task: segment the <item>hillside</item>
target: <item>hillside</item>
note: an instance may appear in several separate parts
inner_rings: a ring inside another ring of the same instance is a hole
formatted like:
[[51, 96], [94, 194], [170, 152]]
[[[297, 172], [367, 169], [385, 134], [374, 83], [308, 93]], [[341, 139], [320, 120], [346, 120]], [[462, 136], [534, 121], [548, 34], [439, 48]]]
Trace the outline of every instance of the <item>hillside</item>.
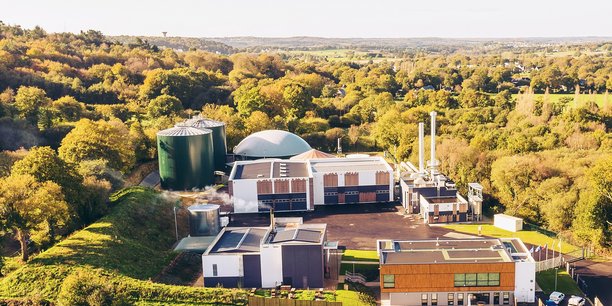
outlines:
[[222, 54], [229, 54], [236, 53], [238, 50], [221, 42], [201, 38], [185, 37], [137, 36], [132, 36], [123, 35], [119, 36], [108, 36], [108, 40], [119, 42], [123, 44], [129, 44], [136, 43], [138, 38], [151, 44], [160, 47], [178, 50], [187, 51], [191, 49], [195, 49], [205, 51]]
[[[199, 303], [244, 304], [246, 295], [243, 291], [227, 289], [212, 289], [172, 286], [152, 283], [149, 279], [156, 275], [170, 260], [173, 254], [168, 251], [174, 241], [171, 203], [165, 202], [152, 190], [141, 188], [131, 188], [115, 194], [112, 200], [114, 207], [110, 214], [93, 224], [78, 232], [39, 255], [24, 266], [0, 281], [0, 299], [15, 298], [23, 298], [46, 301], [52, 301], [69, 296], [73, 299], [86, 299], [88, 295], [97, 290], [104, 296], [124, 299], [129, 302], [150, 303]], [[74, 284], [86, 279], [89, 281], [75, 290]]]

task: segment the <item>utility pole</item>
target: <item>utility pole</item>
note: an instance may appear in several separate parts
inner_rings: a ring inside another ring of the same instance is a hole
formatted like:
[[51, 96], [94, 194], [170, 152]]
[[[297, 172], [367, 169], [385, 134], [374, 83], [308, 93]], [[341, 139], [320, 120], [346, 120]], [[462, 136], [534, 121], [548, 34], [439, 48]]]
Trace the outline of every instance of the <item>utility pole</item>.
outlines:
[[[178, 231], [177, 215], [177, 211], [178, 207], [176, 206], [173, 206], [174, 218], [175, 227], [175, 231], [176, 241], [178, 241], [179, 240]], [[177, 200], [177, 202], [177, 206], [179, 203]]]
[[557, 288], [557, 283], [558, 271], [558, 267], [555, 267], [555, 289], [554, 289], [556, 292]]

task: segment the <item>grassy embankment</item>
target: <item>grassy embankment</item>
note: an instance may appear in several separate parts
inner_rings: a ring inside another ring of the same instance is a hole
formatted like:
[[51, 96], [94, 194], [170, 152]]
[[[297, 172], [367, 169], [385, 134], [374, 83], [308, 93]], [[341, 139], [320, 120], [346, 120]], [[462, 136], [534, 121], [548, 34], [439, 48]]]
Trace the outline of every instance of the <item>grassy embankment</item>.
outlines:
[[[160, 272], [176, 254], [170, 251], [174, 238], [171, 203], [162, 200], [157, 193], [149, 189], [136, 187], [123, 190], [113, 195], [111, 212], [97, 222], [72, 235], [0, 280], [0, 300], [26, 300], [56, 302], [60, 299], [67, 299], [89, 301], [93, 298], [102, 299], [120, 299], [128, 304], [149, 305], [204, 305], [208, 304], [223, 305], [236, 305], [245, 304], [247, 295], [246, 291], [235, 289], [183, 287], [153, 283], [150, 279]], [[337, 292], [337, 298], [330, 294], [330, 299], [347, 302], [347, 305], [361, 305], [352, 301], [360, 299], [357, 292]]]
[[[557, 286], [556, 291], [563, 292], [566, 296], [573, 295], [578, 295], [583, 296], [583, 294], [569, 274], [563, 269], [559, 269], [557, 277]], [[538, 284], [546, 294], [550, 294], [551, 292], [555, 291], [555, 269], [550, 269], [552, 270], [543, 271], [536, 274], [536, 280]]]

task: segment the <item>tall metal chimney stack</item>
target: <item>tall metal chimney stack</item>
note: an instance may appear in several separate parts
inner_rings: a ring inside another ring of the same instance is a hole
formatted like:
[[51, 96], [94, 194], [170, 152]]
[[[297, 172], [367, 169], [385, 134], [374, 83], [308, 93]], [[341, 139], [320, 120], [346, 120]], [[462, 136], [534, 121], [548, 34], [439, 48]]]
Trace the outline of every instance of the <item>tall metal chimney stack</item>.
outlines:
[[419, 172], [421, 173], [425, 173], [424, 158], [424, 123], [420, 122], [418, 126], [419, 130], [418, 129], [419, 137]]
[[436, 147], [435, 149], [436, 144], [435, 140], [436, 134], [436, 117], [437, 113], [433, 110], [430, 114], [431, 118], [431, 145], [429, 166], [431, 170], [431, 174], [433, 175], [437, 172], [438, 162], [436, 159]]

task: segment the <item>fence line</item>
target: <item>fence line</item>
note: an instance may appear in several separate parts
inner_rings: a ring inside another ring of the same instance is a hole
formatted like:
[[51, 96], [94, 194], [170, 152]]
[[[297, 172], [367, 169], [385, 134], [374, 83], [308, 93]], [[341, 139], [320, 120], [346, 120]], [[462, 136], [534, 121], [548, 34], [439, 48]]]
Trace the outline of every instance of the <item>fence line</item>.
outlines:
[[561, 266], [562, 266], [565, 261], [562, 255], [556, 257], [548, 259], [549, 260], [537, 261], [536, 264], [536, 272], [540, 272], [546, 270], [557, 268]]
[[342, 306], [341, 302], [320, 301], [310, 300], [296, 300], [290, 299], [268, 298], [256, 296], [250, 296], [248, 299], [248, 305], [251, 306]]

